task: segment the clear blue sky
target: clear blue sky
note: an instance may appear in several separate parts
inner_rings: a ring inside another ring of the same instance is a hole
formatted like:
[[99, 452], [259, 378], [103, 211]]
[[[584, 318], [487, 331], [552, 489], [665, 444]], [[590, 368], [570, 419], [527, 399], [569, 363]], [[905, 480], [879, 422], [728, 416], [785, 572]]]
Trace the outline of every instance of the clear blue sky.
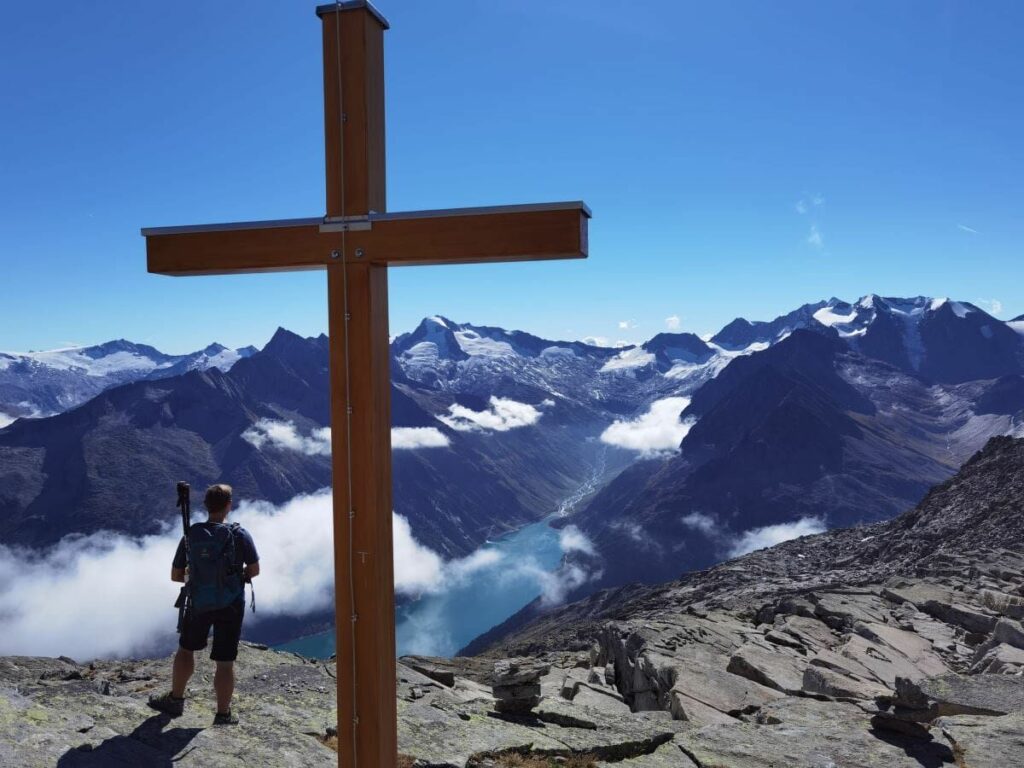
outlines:
[[[1024, 312], [1024, 5], [1018, 2], [778, 2], [380, 0], [393, 29], [386, 36], [389, 210], [584, 199], [594, 208], [589, 261], [392, 270], [392, 333], [407, 330], [426, 314], [529, 330], [550, 337], [647, 338], [677, 315], [684, 330], [713, 331], [738, 314], [764, 319], [817, 298], [920, 294], [1000, 301], [1004, 318]], [[179, 353], [212, 342], [263, 344], [278, 324], [308, 335], [326, 329], [324, 277], [318, 273], [177, 279], [147, 275], [139, 227], [319, 215], [323, 212], [321, 50], [312, 1], [46, 3], [3, 0], [0, 34], [0, 349], [29, 349], [126, 337]]]

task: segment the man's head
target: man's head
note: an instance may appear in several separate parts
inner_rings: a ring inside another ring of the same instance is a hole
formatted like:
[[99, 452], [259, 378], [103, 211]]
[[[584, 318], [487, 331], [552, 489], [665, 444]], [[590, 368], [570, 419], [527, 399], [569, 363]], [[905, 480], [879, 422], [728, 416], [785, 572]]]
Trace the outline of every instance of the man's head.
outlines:
[[211, 518], [222, 518], [226, 516], [231, 509], [232, 499], [232, 489], [230, 485], [224, 484], [216, 484], [209, 487], [206, 492], [204, 499], [204, 504]]

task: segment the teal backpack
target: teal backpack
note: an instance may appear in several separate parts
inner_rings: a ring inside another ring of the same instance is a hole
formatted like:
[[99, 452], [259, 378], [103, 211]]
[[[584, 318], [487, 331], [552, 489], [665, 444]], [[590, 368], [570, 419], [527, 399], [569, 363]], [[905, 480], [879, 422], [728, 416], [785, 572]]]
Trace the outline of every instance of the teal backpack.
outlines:
[[189, 588], [192, 610], [198, 613], [204, 613], [228, 607], [240, 599], [244, 599], [244, 585], [243, 576], [236, 560], [235, 535], [240, 524], [197, 523], [190, 526], [188, 535], [189, 579]]

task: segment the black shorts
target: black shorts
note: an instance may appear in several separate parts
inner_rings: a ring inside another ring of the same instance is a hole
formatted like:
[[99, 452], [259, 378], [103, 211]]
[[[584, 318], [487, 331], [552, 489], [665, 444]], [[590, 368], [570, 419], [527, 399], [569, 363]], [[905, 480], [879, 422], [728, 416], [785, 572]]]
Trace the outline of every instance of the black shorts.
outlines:
[[210, 658], [215, 661], [226, 662], [234, 662], [237, 656], [245, 607], [244, 602], [240, 601], [225, 608], [203, 613], [187, 612], [180, 637], [180, 648], [192, 651], [202, 650], [206, 647], [211, 627], [213, 628], [213, 642]]

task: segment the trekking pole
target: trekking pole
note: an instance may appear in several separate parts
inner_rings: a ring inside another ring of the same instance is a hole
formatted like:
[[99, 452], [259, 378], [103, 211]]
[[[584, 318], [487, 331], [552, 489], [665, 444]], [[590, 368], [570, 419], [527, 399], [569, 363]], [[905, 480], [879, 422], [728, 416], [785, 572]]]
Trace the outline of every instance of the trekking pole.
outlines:
[[[187, 482], [182, 481], [177, 483], [177, 506], [181, 511], [186, 557], [186, 567], [191, 561], [189, 538], [191, 523], [190, 486]], [[186, 576], [186, 580], [180, 591], [178, 599], [175, 605], [179, 610], [177, 632], [181, 633], [186, 615], [191, 606], [188, 576]]]

